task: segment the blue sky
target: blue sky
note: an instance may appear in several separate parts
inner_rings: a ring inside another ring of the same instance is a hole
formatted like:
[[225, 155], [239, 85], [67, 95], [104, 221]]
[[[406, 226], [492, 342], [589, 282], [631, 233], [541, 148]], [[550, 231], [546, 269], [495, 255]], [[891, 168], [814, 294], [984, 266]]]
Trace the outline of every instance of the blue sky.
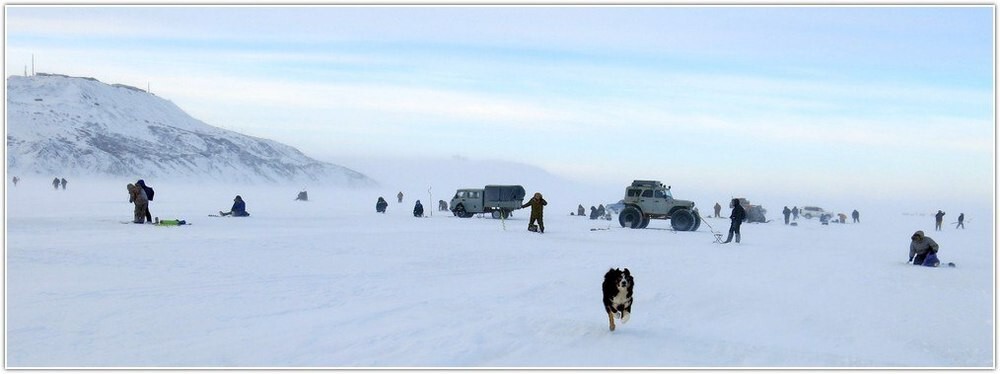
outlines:
[[636, 178], [672, 180], [674, 185], [729, 186], [729, 190], [845, 195], [872, 198], [934, 197], [970, 200], [993, 199], [995, 154], [993, 7], [798, 7], [794, 6], [690, 7], [471, 7], [230, 7], [122, 6], [44, 7], [6, 6], [6, 75], [20, 75], [34, 52], [37, 71], [96, 77], [105, 82], [146, 87], [209, 124], [288, 143], [312, 156], [332, 162], [362, 157], [461, 157], [526, 162], [570, 178], [623, 185]]

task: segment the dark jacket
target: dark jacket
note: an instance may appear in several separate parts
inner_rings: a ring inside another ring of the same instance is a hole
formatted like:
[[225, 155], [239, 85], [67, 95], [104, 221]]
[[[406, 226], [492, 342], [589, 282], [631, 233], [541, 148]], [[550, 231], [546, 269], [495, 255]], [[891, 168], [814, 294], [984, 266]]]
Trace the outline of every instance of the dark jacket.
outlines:
[[784, 216], [788, 217], [791, 213], [792, 212], [786, 205], [783, 210], [782, 212]]
[[246, 210], [246, 206], [244, 201], [238, 196], [234, 199], [234, 203], [231, 210], [233, 216], [249, 216], [249, 214]]
[[738, 200], [734, 202], [734, 206], [730, 218], [735, 222], [743, 222], [746, 218], [746, 212]]
[[935, 218], [937, 222], [941, 222], [943, 220], [943, 216], [946, 214], [942, 211], [939, 211], [936, 215], [935, 213]]
[[418, 199], [415, 204], [415, 206], [413, 210], [413, 213], [415, 217], [422, 217], [424, 212], [423, 206], [422, 205]]
[[521, 206], [521, 208], [531, 207], [531, 211], [530, 216], [537, 218], [543, 216], [543, 206], [547, 205], [547, 202], [542, 198], [538, 198], [532, 197], [528, 202]]
[[142, 179], [138, 180], [136, 185], [142, 188], [144, 191], [146, 195], [147, 200], [152, 201], [153, 199], [154, 190], [150, 187], [146, 186], [146, 185]]
[[589, 217], [590, 219], [595, 220], [599, 218], [599, 215], [597, 210], [595, 207], [591, 206], [590, 209], [591, 211]]
[[379, 197], [377, 202], [376, 205], [376, 212], [380, 213], [384, 213], [388, 204], [382, 197]]

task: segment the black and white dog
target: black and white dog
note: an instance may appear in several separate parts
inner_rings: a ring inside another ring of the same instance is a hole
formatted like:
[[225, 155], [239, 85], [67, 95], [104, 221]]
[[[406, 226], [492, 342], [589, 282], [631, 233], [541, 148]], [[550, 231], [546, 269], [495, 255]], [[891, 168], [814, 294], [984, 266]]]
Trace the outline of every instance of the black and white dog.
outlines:
[[615, 326], [614, 319], [616, 314], [623, 324], [629, 320], [631, 307], [633, 299], [633, 292], [634, 280], [627, 267], [622, 271], [617, 268], [610, 269], [605, 275], [602, 286], [603, 292], [603, 303], [609, 319], [609, 327], [611, 331], [615, 331]]

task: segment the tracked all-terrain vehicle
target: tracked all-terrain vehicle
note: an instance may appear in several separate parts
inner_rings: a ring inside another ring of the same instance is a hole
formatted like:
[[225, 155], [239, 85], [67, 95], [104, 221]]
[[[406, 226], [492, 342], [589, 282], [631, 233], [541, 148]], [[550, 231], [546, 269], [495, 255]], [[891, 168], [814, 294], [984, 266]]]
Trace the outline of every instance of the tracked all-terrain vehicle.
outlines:
[[651, 219], [670, 219], [673, 230], [680, 231], [696, 231], [700, 226], [701, 218], [694, 209], [694, 202], [686, 200], [674, 199], [669, 187], [656, 180], [635, 180], [626, 189], [624, 200], [624, 207], [619, 214], [619, 222], [621, 226], [635, 229], [647, 227]]

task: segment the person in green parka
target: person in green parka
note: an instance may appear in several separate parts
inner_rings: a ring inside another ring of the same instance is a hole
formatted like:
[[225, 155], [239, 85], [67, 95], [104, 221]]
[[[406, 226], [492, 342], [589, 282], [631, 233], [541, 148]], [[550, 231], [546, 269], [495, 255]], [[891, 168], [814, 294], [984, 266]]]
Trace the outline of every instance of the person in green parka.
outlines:
[[548, 204], [542, 197], [540, 193], [536, 192], [528, 202], [521, 206], [520, 208], [531, 207], [529, 223], [528, 227], [529, 231], [534, 231], [535, 222], [537, 221], [538, 233], [544, 233], [543, 212], [543, 207]]

